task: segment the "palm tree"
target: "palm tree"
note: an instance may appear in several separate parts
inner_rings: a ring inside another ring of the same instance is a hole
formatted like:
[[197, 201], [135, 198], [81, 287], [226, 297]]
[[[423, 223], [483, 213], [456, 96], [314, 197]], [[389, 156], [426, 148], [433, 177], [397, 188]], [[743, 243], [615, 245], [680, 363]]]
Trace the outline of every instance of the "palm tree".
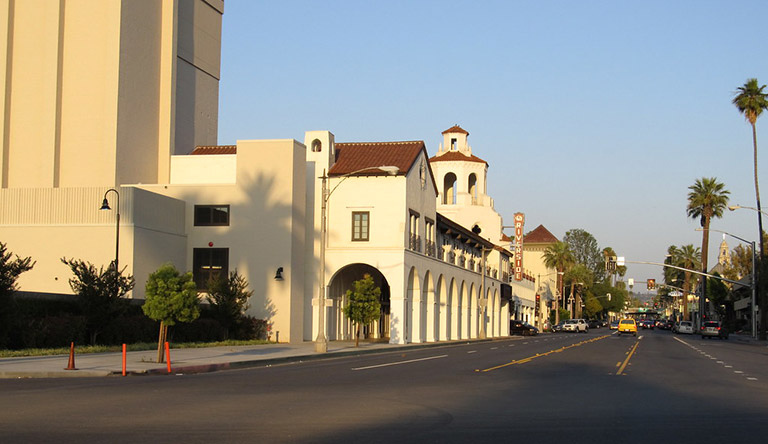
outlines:
[[[692, 244], [682, 245], [677, 251], [676, 265], [689, 270], [695, 270], [701, 268], [701, 252], [699, 248], [695, 248]], [[687, 299], [687, 295], [692, 294], [698, 278], [688, 271], [684, 271], [683, 291], [683, 297]], [[688, 311], [684, 309], [684, 319], [689, 321]]]
[[570, 285], [570, 297], [574, 298], [572, 302], [572, 317], [580, 317], [581, 297], [580, 295], [581, 291], [575, 291], [575, 286], [580, 285], [588, 288], [592, 287], [594, 279], [594, 273], [584, 264], [580, 263], [576, 263], [565, 273], [563, 277]]
[[558, 287], [558, 294], [555, 300], [555, 323], [559, 323], [559, 298], [562, 297], [563, 275], [565, 271], [575, 264], [575, 259], [565, 242], [559, 241], [549, 246], [545, 251], [543, 255], [544, 265], [548, 268], [557, 270], [558, 279], [557, 283]]
[[[717, 178], [707, 178], [696, 179], [695, 185], [689, 186], [687, 213], [688, 216], [695, 219], [699, 218], [703, 229], [702, 234], [701, 261], [702, 271], [707, 274], [708, 267], [707, 265], [710, 222], [712, 217], [721, 218], [724, 211], [727, 206], [730, 192], [724, 189], [724, 183], [717, 182]], [[702, 279], [702, 291], [700, 299], [700, 315], [702, 318], [706, 316], [706, 279]]]
[[[759, 86], [756, 78], [749, 78], [744, 85], [738, 88], [738, 93], [734, 98], [732, 102], [745, 117], [752, 127], [753, 143], [753, 154], [754, 176], [758, 220], [760, 252], [761, 261], [765, 260], [764, 259], [762, 217], [759, 193], [758, 178], [757, 155], [756, 126], [756, 121], [764, 109], [768, 108], [768, 95], [764, 91], [766, 85]], [[766, 326], [768, 323], [768, 310], [761, 310], [761, 319], [760, 340], [766, 340]], [[768, 298], [764, 292], [758, 292], [760, 295], [760, 305], [764, 306], [768, 305]]]

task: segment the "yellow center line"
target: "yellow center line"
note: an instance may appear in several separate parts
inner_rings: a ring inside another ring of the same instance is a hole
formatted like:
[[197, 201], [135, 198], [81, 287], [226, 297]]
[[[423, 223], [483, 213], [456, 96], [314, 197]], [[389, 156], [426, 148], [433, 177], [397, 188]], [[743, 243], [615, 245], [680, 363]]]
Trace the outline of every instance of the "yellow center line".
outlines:
[[627, 357], [623, 362], [620, 367], [616, 375], [621, 375], [628, 363], [639, 344], [639, 341], [637, 341], [632, 348]]
[[540, 357], [547, 356], [553, 353], [559, 353], [565, 350], [585, 344], [593, 342], [609, 337], [611, 335], [606, 335], [594, 338], [577, 343], [566, 346], [543, 353], [537, 353], [536, 355], [513, 361], [508, 363], [485, 369], [481, 370], [477, 368], [476, 372], [486, 372], [502, 368], [513, 365], [526, 363]]

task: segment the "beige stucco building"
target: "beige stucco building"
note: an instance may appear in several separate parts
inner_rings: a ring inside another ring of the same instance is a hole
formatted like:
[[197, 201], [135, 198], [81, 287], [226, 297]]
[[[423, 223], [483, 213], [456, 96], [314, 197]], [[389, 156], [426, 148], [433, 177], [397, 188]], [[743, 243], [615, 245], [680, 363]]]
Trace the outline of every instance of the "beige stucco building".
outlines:
[[[253, 296], [248, 314], [268, 320], [282, 341], [308, 341], [318, 336], [321, 309], [326, 338], [351, 339], [353, 326], [342, 316], [346, 289], [365, 274], [371, 274], [382, 289], [381, 319], [366, 327], [366, 335], [398, 344], [508, 335], [510, 316], [533, 322], [536, 281], [529, 272], [519, 282], [511, 278], [510, 239], [503, 234], [503, 222], [486, 190], [487, 163], [471, 154], [466, 131], [456, 125], [443, 133], [444, 144], [431, 159], [424, 141], [339, 143], [329, 131], [307, 131], [304, 140], [239, 140], [236, 145], [216, 146], [222, 0], [103, 0], [0, 0], [0, 36], [2, 95], [0, 193], [0, 238], [14, 254], [33, 257], [37, 265], [18, 280], [23, 294], [70, 297], [70, 271], [60, 258], [78, 258], [106, 268], [114, 260], [137, 280], [130, 297], [142, 300], [147, 276], [166, 261], [193, 273], [202, 293], [209, 276], [236, 271], [248, 280]], [[108, 198], [111, 211], [99, 210], [103, 199]], [[327, 216], [327, 233], [322, 237], [322, 215]]]
[[0, 106], [0, 184], [1, 188], [111, 186], [128, 183], [168, 182], [170, 155], [188, 153], [197, 145], [215, 144], [217, 139], [221, 24], [224, 0], [0, 0]]

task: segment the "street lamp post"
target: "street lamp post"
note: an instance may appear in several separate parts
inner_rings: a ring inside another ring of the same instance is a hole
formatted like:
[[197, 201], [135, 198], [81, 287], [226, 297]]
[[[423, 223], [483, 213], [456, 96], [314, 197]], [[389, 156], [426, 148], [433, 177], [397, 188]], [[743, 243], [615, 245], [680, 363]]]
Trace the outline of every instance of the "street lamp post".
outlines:
[[[760, 316], [761, 320], [760, 325], [759, 340], [766, 340], [766, 328], [768, 325], [768, 295], [763, 291], [759, 291], [760, 285], [760, 280], [762, 278], [753, 265], [753, 272], [756, 280], [753, 283], [754, 291], [760, 295], [760, 300], [759, 307], [761, 307], [760, 312]], [[760, 263], [764, 264], [765, 259], [763, 243], [762, 214], [768, 215], [766, 212], [760, 209], [758, 200], [758, 208], [738, 205], [728, 206], [729, 210], [732, 211], [739, 209], [749, 209], [758, 212], [758, 224], [759, 232], [758, 241], [760, 248]], [[753, 242], [753, 253], [755, 251]], [[753, 304], [753, 311], [755, 306]]]
[[[740, 241], [751, 245], [752, 251], [752, 262], [751, 285], [751, 310], [752, 332], [753, 339], [757, 337], [756, 300], [757, 289], [756, 272], [756, 257], [755, 242], [747, 240], [727, 232], [710, 228], [709, 231], [715, 231], [732, 237]], [[703, 228], [696, 228], [696, 231], [703, 231]]]
[[390, 175], [394, 175], [399, 172], [399, 168], [395, 166], [380, 166], [376, 167], [369, 167], [357, 170], [340, 176], [342, 180], [332, 189], [328, 190], [328, 177], [324, 169], [321, 178], [321, 223], [320, 256], [318, 310], [318, 333], [315, 343], [315, 352], [319, 353], [323, 353], [327, 352], [328, 341], [325, 332], [325, 305], [327, 289], [325, 282], [325, 263], [326, 243], [327, 221], [327, 204], [329, 199], [332, 194], [344, 180], [355, 174], [370, 170], [380, 170], [385, 172]]
[[560, 321], [560, 317], [559, 308], [560, 310], [559, 302], [559, 298], [563, 297], [564, 290], [563, 286], [564, 286], [564, 271], [558, 271], [557, 273], [559, 281], [558, 290], [559, 294], [555, 297], [555, 324], [558, 324]]
[[118, 263], [119, 255], [119, 238], [120, 216], [119, 200], [120, 196], [118, 191], [114, 188], [110, 188], [105, 192], [102, 204], [100, 210], [111, 210], [107, 197], [109, 192], [113, 192], [117, 195], [116, 206], [116, 237], [115, 254], [114, 265], [116, 273], [120, 272], [119, 271]]

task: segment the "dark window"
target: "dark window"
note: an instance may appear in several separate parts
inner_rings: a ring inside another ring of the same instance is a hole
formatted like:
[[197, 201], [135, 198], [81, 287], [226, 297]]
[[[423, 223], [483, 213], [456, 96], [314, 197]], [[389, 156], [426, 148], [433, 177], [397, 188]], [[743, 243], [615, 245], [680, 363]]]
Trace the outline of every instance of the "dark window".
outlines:
[[219, 276], [225, 277], [228, 276], [228, 264], [229, 248], [195, 248], [193, 251], [193, 275], [198, 289], [207, 289], [209, 280], [214, 279]]
[[369, 212], [352, 212], [352, 241], [369, 241]]
[[194, 226], [228, 226], [229, 224], [230, 205], [195, 205], [194, 212]]

